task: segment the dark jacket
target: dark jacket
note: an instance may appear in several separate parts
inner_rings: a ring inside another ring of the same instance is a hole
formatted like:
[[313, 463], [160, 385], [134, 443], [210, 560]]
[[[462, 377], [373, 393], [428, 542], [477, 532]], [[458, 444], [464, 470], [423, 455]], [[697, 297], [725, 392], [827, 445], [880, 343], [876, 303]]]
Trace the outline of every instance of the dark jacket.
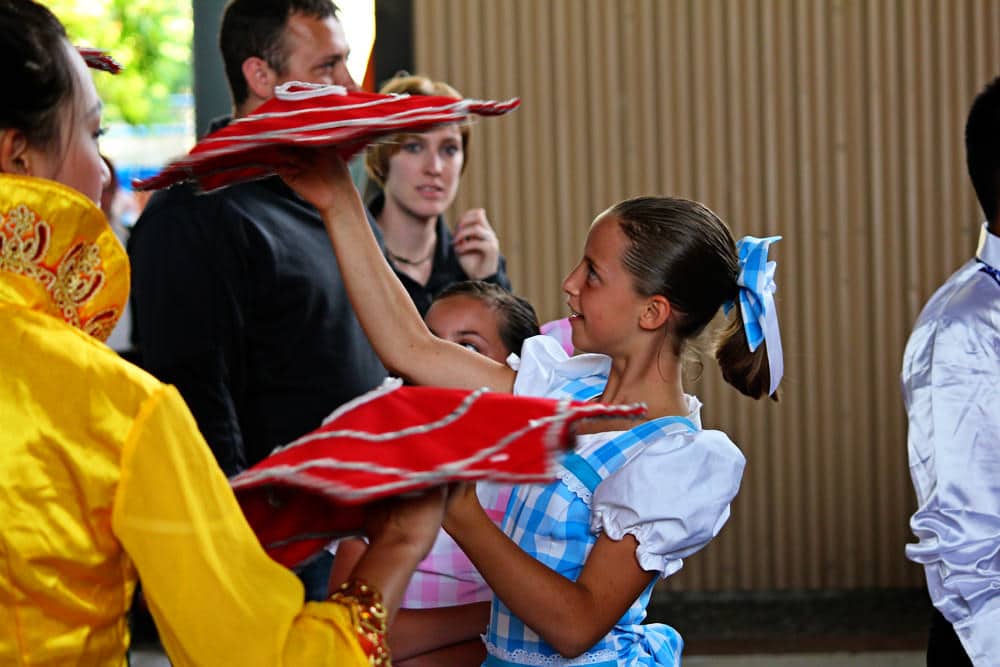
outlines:
[[315, 429], [334, 408], [379, 384], [387, 374], [358, 323], [346, 293], [331, 245], [317, 211], [275, 177], [198, 195], [190, 184], [155, 193], [134, 228], [127, 246], [133, 267], [132, 292], [135, 340], [143, 367], [163, 381], [178, 386], [224, 471], [230, 475], [264, 458], [271, 450]]

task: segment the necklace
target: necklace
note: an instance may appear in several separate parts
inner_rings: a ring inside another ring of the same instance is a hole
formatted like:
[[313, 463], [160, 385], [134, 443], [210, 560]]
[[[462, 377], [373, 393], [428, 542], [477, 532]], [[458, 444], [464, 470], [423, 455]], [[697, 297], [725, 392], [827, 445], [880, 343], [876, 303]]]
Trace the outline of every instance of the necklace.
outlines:
[[432, 259], [436, 248], [433, 246], [426, 256], [415, 260], [400, 256], [390, 250], [387, 249], [388, 254], [392, 260], [400, 264], [412, 266], [418, 266]]

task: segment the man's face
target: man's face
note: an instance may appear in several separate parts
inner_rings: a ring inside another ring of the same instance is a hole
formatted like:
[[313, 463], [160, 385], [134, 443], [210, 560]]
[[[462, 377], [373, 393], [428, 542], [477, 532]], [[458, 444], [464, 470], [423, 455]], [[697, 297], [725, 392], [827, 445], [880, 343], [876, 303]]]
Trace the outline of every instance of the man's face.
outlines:
[[350, 49], [343, 28], [338, 20], [332, 17], [321, 19], [297, 13], [293, 13], [288, 20], [283, 38], [288, 54], [285, 70], [278, 77], [277, 84], [293, 81], [342, 86], [351, 91], [357, 91], [358, 87], [347, 69], [347, 58]]

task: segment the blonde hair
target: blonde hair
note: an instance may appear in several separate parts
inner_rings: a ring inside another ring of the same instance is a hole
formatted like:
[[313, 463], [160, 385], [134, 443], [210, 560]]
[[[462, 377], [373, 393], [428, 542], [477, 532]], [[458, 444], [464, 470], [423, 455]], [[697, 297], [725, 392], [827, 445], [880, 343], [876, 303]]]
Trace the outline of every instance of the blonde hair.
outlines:
[[[401, 73], [386, 82], [379, 91], [379, 93], [439, 96], [458, 98], [463, 97], [456, 89], [444, 82], [434, 81], [425, 76]], [[385, 184], [389, 169], [389, 161], [400, 149], [405, 139], [410, 134], [398, 134], [369, 146], [366, 156], [366, 169], [369, 177], [381, 187]], [[467, 162], [470, 138], [470, 126], [462, 122], [459, 126], [464, 158], [461, 171], [463, 173]]]

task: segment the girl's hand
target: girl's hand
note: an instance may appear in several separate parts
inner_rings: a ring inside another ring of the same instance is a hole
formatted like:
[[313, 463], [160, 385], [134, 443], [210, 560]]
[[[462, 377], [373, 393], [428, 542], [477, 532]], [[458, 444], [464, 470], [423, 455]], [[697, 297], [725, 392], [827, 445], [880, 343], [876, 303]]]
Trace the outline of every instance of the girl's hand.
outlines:
[[444, 520], [442, 525], [446, 531], [450, 533], [452, 529], [458, 530], [459, 526], [475, 519], [476, 515], [486, 516], [480, 504], [476, 491], [476, 486], [474, 482], [464, 482], [451, 487], [446, 509]]
[[369, 553], [384, 544], [391, 545], [409, 545], [417, 552], [419, 558], [423, 558], [432, 546], [441, 526], [448, 494], [446, 487], [438, 487], [426, 491], [416, 496], [395, 498], [374, 504], [367, 509], [364, 529], [370, 540]]
[[358, 196], [346, 164], [339, 155], [335, 146], [321, 149], [289, 148], [283, 151], [284, 163], [276, 170], [282, 179], [300, 196], [320, 211], [335, 211], [353, 203]]
[[453, 242], [461, 267], [469, 279], [480, 280], [496, 274], [499, 268], [500, 249], [497, 237], [486, 216], [485, 209], [477, 208], [466, 211], [460, 218], [457, 225]]
[[413, 570], [429, 551], [439, 531], [447, 496], [446, 487], [438, 487], [414, 496], [390, 499], [370, 505], [366, 508], [364, 528], [369, 537], [369, 545], [351, 571], [349, 578], [366, 581], [382, 594], [384, 604], [391, 622], [402, 600]]

